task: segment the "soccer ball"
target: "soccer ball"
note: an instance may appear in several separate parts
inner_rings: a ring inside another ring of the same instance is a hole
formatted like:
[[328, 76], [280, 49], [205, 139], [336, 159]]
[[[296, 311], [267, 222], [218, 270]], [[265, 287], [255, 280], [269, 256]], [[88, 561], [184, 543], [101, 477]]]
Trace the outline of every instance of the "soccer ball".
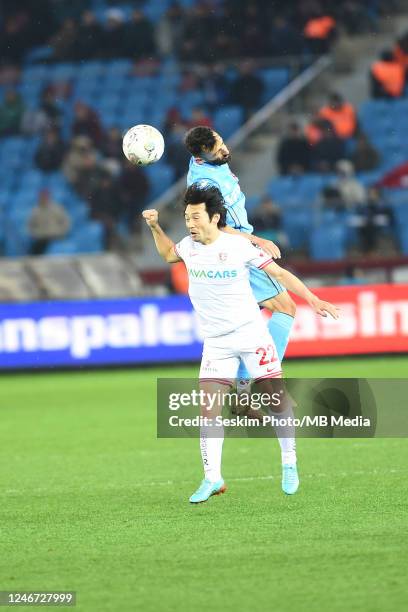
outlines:
[[136, 165], [148, 165], [158, 161], [163, 155], [165, 146], [162, 134], [153, 126], [140, 124], [130, 128], [123, 137], [123, 150], [124, 154], [129, 161]]

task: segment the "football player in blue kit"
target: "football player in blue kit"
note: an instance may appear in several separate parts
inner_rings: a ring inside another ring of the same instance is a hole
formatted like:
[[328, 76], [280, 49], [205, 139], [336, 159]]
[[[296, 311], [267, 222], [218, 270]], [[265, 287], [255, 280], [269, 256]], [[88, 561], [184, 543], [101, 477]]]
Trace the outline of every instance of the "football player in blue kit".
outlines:
[[[252, 225], [249, 223], [245, 206], [245, 196], [240, 187], [238, 179], [230, 170], [229, 165], [231, 157], [230, 152], [220, 135], [209, 127], [197, 126], [188, 131], [185, 138], [185, 145], [192, 156], [187, 177], [188, 186], [194, 183], [204, 186], [213, 184], [219, 188], [223, 196], [227, 210], [226, 222], [228, 226], [223, 230], [232, 233], [239, 233], [271, 255], [275, 259], [280, 258], [279, 248], [272, 242], [254, 235]], [[279, 358], [282, 362], [288, 342], [296, 310], [296, 305], [284, 287], [261, 270], [250, 268], [250, 283], [254, 294], [259, 305], [271, 311], [272, 315], [268, 323], [268, 327], [276, 346]], [[238, 380], [246, 381], [249, 377], [245, 367], [241, 362], [238, 374]]]

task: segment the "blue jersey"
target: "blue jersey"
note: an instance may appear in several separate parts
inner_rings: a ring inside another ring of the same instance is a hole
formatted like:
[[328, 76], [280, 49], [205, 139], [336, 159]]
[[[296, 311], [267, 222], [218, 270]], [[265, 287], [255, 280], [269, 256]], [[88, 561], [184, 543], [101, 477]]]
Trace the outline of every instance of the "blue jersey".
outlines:
[[227, 212], [226, 223], [233, 228], [243, 232], [249, 233], [253, 233], [253, 226], [249, 223], [245, 206], [245, 196], [241, 190], [238, 179], [231, 171], [228, 164], [224, 164], [219, 166], [208, 163], [200, 159], [191, 158], [187, 179], [187, 185], [189, 186], [193, 183], [201, 182], [205, 185], [212, 184], [219, 188], [225, 201]]

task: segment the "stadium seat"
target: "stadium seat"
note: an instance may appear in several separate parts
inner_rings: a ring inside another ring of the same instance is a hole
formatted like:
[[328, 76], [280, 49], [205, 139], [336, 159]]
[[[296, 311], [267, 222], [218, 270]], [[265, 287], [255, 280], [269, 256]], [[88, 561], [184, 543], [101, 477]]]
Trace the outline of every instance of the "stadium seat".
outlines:
[[53, 241], [48, 247], [46, 251], [46, 255], [65, 255], [74, 254], [78, 252], [78, 246], [76, 241], [70, 237], [66, 239]]
[[239, 129], [243, 121], [243, 112], [241, 106], [230, 105], [232, 106], [226, 106], [216, 111], [214, 115], [214, 127], [217, 132], [222, 133], [225, 138], [230, 137], [233, 133]]
[[339, 260], [345, 257], [346, 231], [344, 226], [333, 225], [328, 227], [323, 226], [310, 231], [310, 241], [309, 245], [311, 257], [316, 261], [327, 260]]
[[163, 163], [158, 163], [146, 167], [145, 170], [148, 177], [150, 181], [150, 198], [154, 199], [163, 193], [174, 181], [174, 170], [169, 166]]
[[73, 236], [75, 240], [78, 252], [86, 253], [99, 252], [103, 250], [104, 242], [104, 229], [101, 223], [94, 221], [89, 221], [88, 223], [84, 224], [77, 230]]

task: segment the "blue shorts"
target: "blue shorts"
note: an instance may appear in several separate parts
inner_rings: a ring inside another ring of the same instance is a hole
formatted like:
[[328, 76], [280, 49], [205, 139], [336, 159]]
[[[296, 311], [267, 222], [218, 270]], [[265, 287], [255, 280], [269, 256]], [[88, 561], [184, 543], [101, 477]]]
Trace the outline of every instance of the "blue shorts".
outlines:
[[250, 276], [249, 278], [251, 287], [257, 302], [258, 303], [262, 302], [275, 297], [286, 290], [280, 283], [273, 279], [266, 273], [254, 267], [250, 267]]

